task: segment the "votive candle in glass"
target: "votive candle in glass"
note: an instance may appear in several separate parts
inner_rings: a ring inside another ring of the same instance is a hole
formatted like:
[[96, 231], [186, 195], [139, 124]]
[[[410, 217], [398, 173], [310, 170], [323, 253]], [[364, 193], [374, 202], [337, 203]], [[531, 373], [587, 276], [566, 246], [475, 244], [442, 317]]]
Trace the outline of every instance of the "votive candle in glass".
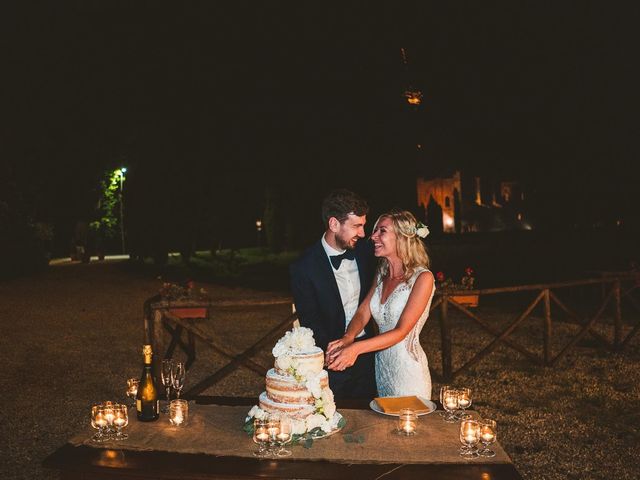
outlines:
[[478, 422], [474, 420], [462, 420], [460, 426], [460, 440], [463, 446], [460, 450], [460, 455], [470, 457], [478, 457], [477, 449], [475, 448], [479, 441], [480, 437], [480, 426]]
[[406, 408], [401, 410], [398, 419], [398, 428], [397, 430], [398, 434], [408, 436], [415, 435], [417, 430], [417, 415], [414, 409]]
[[169, 407], [169, 417], [170, 423], [174, 426], [178, 427], [182, 427], [186, 425], [188, 420], [188, 402], [183, 399], [175, 399], [171, 401]]

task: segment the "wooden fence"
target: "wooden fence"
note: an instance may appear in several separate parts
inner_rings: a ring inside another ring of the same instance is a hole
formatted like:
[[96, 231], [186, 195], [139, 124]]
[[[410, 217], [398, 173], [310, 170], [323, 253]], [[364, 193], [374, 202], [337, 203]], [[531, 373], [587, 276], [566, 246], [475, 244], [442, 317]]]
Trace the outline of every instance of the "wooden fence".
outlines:
[[[432, 372], [437, 379], [448, 382], [487, 356], [502, 344], [516, 351], [535, 364], [543, 366], [552, 367], [586, 335], [590, 335], [605, 347], [613, 351], [622, 351], [640, 329], [640, 320], [635, 319], [635, 324], [627, 334], [623, 332], [622, 301], [640, 313], [640, 303], [632, 296], [640, 287], [640, 272], [578, 281], [459, 291], [438, 291], [431, 306], [432, 322], [438, 312], [441, 338], [442, 372]], [[227, 359], [228, 363], [188, 390], [184, 395], [191, 397], [199, 394], [242, 366], [263, 377], [269, 367], [258, 364], [251, 358], [264, 349], [272, 347], [274, 342], [288, 330], [297, 317], [294, 313], [285, 318], [252, 345], [241, 352], [233, 352], [198, 326], [198, 321], [210, 317], [211, 309], [229, 307], [260, 307], [265, 305], [290, 304], [291, 299], [281, 299], [269, 301], [252, 301], [239, 303], [186, 301], [170, 303], [158, 297], [154, 297], [145, 302], [145, 341], [153, 344], [157, 359], [156, 372], [162, 358], [171, 358], [176, 348], [180, 348], [187, 356], [188, 367], [196, 360], [195, 338]], [[499, 328], [457, 301], [455, 297], [475, 295], [485, 299], [489, 296], [500, 294], [514, 294], [523, 292], [538, 292], [533, 301], [507, 325]], [[452, 323], [449, 312], [450, 307], [459, 311], [493, 337], [488, 344], [480, 347], [480, 351], [455, 370], [452, 360]], [[541, 302], [544, 313], [542, 343], [542, 356], [532, 352], [512, 338], [512, 334]], [[602, 299], [593, 313], [585, 318], [567, 306], [558, 296], [557, 291], [563, 289], [573, 289], [587, 286], [599, 286], [603, 293]], [[552, 304], [568, 315], [581, 329], [556, 353], [552, 352], [553, 321]], [[608, 306], [613, 310], [613, 341], [609, 340], [592, 328], [602, 317]], [[198, 313], [199, 318], [189, 317], [189, 311]], [[185, 341], [182, 337], [183, 333], [188, 337]]]
[[[502, 344], [516, 351], [535, 364], [552, 367], [573, 348], [585, 335], [589, 334], [605, 347], [613, 351], [619, 351], [625, 348], [640, 328], [640, 323], [637, 319], [631, 331], [623, 336], [622, 301], [640, 313], [640, 303], [632, 296], [640, 287], [640, 273], [629, 273], [597, 279], [485, 289], [439, 292], [431, 308], [432, 312], [439, 310], [440, 318], [442, 367], [441, 380], [448, 382], [487, 356]], [[477, 295], [481, 298], [498, 294], [520, 293], [523, 292], [538, 292], [533, 301], [512, 321], [501, 329], [494, 327], [488, 321], [455, 300], [459, 296]], [[452, 365], [452, 325], [449, 313], [450, 306], [461, 312], [494, 338], [487, 344], [481, 347], [479, 352], [457, 369]], [[556, 291], [563, 289], [573, 289], [586, 286], [599, 287], [605, 293], [593, 313], [585, 318], [577, 313], [560, 300]], [[510, 337], [519, 325], [528, 318], [541, 302], [544, 312], [542, 343], [542, 356], [535, 354]], [[557, 353], [552, 352], [553, 323], [552, 304], [572, 318], [581, 328]], [[602, 317], [608, 306], [613, 310], [613, 339], [612, 342], [592, 328]]]

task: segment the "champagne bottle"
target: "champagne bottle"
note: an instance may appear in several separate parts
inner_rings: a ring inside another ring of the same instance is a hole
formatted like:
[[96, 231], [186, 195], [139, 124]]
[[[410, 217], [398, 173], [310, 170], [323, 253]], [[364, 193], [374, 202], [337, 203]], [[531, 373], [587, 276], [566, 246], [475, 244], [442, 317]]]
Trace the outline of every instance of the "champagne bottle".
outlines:
[[159, 409], [158, 390], [155, 383], [152, 372], [152, 345], [143, 345], [144, 367], [141, 379], [139, 383], [136, 400], [137, 419], [141, 421], [153, 421], [159, 419]]

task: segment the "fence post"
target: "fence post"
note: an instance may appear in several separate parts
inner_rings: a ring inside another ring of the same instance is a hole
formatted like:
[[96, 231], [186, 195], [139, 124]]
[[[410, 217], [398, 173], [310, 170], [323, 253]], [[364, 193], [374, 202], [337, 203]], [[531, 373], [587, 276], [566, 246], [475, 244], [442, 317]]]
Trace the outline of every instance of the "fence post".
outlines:
[[450, 326], [448, 318], [448, 295], [444, 294], [442, 298], [441, 309], [441, 316], [440, 320], [441, 326], [442, 363], [443, 375], [443, 382], [450, 382], [452, 379], [452, 369], [451, 346], [451, 335]]
[[552, 324], [551, 313], [550, 296], [549, 289], [544, 289], [544, 306], [545, 318], [543, 334], [543, 348], [544, 362], [545, 366], [549, 366], [551, 362], [551, 340]]
[[621, 302], [621, 282], [618, 278], [614, 283], [613, 287], [614, 289], [615, 306], [614, 325], [614, 350], [619, 350], [621, 346], [622, 340], [622, 325]]

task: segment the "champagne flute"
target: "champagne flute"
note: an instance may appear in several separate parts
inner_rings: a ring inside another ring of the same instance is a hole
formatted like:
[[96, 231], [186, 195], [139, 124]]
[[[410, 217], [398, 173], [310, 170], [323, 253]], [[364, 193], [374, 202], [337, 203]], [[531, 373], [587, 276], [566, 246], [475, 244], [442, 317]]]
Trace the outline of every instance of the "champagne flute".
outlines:
[[161, 369], [161, 377], [162, 383], [166, 390], [166, 402], [160, 411], [163, 413], [169, 413], [170, 394], [172, 383], [172, 373], [174, 361], [171, 359], [163, 359]]
[[129, 398], [131, 402], [131, 406], [135, 406], [137, 392], [139, 384], [139, 379], [135, 378], [129, 378], [127, 381], [127, 389], [126, 394], [128, 398]]
[[185, 382], [186, 378], [186, 370], [184, 362], [175, 362], [171, 371], [171, 382], [173, 387], [176, 392], [176, 399], [180, 399], [180, 394]]

